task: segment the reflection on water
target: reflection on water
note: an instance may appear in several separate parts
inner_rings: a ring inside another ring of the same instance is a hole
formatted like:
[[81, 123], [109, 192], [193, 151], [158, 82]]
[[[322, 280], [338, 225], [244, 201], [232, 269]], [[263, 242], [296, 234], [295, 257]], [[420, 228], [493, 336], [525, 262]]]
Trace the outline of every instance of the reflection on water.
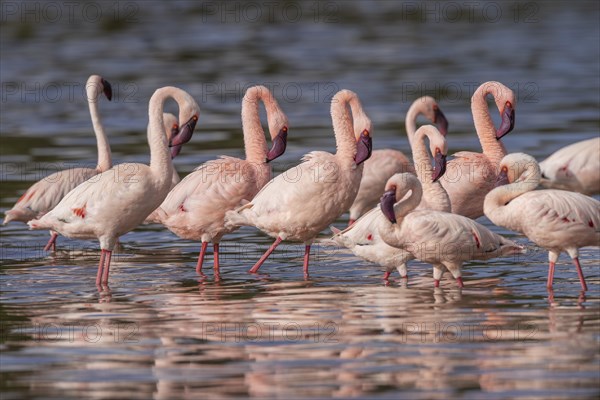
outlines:
[[[380, 397], [416, 399], [479, 398], [595, 398], [599, 395], [600, 251], [583, 248], [581, 258], [590, 291], [581, 295], [577, 275], [566, 256], [557, 265], [554, 293], [545, 292], [547, 253], [532, 245], [525, 256], [464, 265], [465, 287], [461, 292], [448, 277], [434, 291], [430, 266], [413, 263], [408, 284], [397, 279], [385, 287], [380, 269], [351, 256], [348, 251], [323, 244], [314, 246], [310, 281], [301, 280], [302, 245], [281, 245], [257, 276], [245, 273], [272, 240], [247, 227], [227, 237], [221, 247], [222, 279], [216, 283], [209, 267], [201, 277], [193, 271], [200, 244], [181, 240], [154, 224], [125, 235], [111, 270], [111, 287], [98, 292], [93, 283], [99, 255], [96, 242], [59, 239], [59, 252], [49, 255], [42, 251], [48, 233], [27, 231], [23, 225], [11, 224], [1, 228], [0, 359], [2, 398], [43, 397], [193, 398], [204, 397]], [[477, 150], [468, 99], [477, 83], [492, 79], [502, 81], [518, 93], [516, 129], [503, 140], [510, 151], [527, 151], [539, 159], [569, 143], [599, 134], [598, 4], [489, 3], [501, 8], [502, 16], [492, 22], [479, 12], [450, 23], [446, 14], [423, 20], [423, 3], [369, 2], [285, 2], [304, 12], [299, 22], [279, 17], [274, 21], [227, 20], [221, 22], [218, 2], [196, 3], [118, 2], [121, 17], [90, 23], [75, 15], [75, 22], [31, 21], [32, 15], [2, 14], [2, 116], [0, 120], [2, 168], [1, 212], [11, 206], [30, 183], [69, 163], [95, 163], [95, 147], [84, 97], [68, 95], [67, 87], [82, 87], [90, 73], [101, 73], [115, 88], [114, 100], [100, 105], [116, 161], [148, 161], [145, 135], [147, 98], [158, 85], [177, 85], [189, 90], [203, 108], [195, 137], [175, 162], [182, 176], [202, 162], [222, 154], [241, 156], [240, 101], [245, 87], [258, 82], [270, 85], [290, 120], [290, 142], [286, 154], [274, 164], [277, 172], [297, 163], [302, 154], [315, 149], [334, 150], [327, 105], [335, 90], [348, 87], [358, 92], [375, 126], [374, 147], [407, 149], [402, 119], [413, 98], [427, 94], [436, 96], [450, 122], [450, 151]], [[526, 239], [483, 222], [497, 232], [530, 246]]]

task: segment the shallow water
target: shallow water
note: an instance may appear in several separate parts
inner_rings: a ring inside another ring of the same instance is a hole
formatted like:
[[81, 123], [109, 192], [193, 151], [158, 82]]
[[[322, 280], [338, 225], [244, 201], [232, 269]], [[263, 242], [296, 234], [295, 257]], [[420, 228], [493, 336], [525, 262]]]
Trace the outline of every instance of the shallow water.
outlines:
[[[557, 268], [553, 297], [545, 289], [547, 254], [523, 238], [480, 219], [486, 226], [529, 247], [526, 255], [464, 266], [465, 287], [461, 292], [447, 275], [440, 289], [433, 290], [430, 266], [413, 262], [408, 286], [396, 279], [387, 287], [381, 280], [382, 269], [353, 257], [348, 251], [323, 244], [314, 246], [310, 280], [302, 279], [302, 245], [282, 245], [256, 276], [245, 273], [272, 241], [249, 227], [228, 236], [221, 246], [221, 281], [214, 281], [209, 251], [204, 277], [194, 271], [199, 244], [181, 239], [153, 224], [121, 237], [122, 247], [114, 257], [109, 288], [99, 292], [94, 285], [99, 246], [93, 241], [60, 240], [55, 255], [41, 251], [49, 235], [16, 223], [1, 227], [0, 311], [2, 398], [152, 398], [242, 397], [485, 398], [597, 398], [599, 391], [600, 254], [597, 248], [582, 249], [581, 260], [590, 291], [581, 295], [577, 274], [564, 254]], [[1, 45], [2, 108], [0, 121], [2, 169], [1, 212], [9, 208], [32, 182], [67, 166], [95, 164], [95, 146], [82, 89], [90, 73], [100, 73], [113, 84], [114, 100], [99, 102], [115, 161], [148, 161], [145, 134], [147, 99], [158, 86], [177, 85], [189, 91], [203, 108], [194, 138], [175, 161], [181, 176], [220, 154], [243, 156], [239, 111], [244, 88], [259, 82], [270, 86], [290, 120], [288, 152], [274, 163], [276, 172], [283, 171], [312, 149], [334, 150], [329, 114], [329, 99], [340, 88], [356, 90], [374, 123], [374, 147], [407, 149], [403, 118], [413, 98], [427, 94], [436, 96], [450, 123], [450, 152], [478, 149], [468, 105], [474, 87], [485, 80], [501, 80], [518, 95], [515, 130], [502, 140], [510, 151], [526, 151], [540, 160], [562, 146], [600, 134], [599, 6], [595, 2], [559, 3], [482, 3], [457, 15], [450, 2], [379, 2], [375, 8], [372, 2], [275, 2], [272, 7], [258, 2], [261, 18], [241, 3], [199, 3], [121, 2], [99, 6], [104, 16], [97, 21], [75, 8], [72, 20], [64, 3], [52, 2], [64, 11], [58, 20], [38, 3], [29, 14], [21, 3], [3, 2]], [[344, 226], [347, 216], [342, 216], [335, 225]], [[297, 22], [292, 9], [301, 10]]]

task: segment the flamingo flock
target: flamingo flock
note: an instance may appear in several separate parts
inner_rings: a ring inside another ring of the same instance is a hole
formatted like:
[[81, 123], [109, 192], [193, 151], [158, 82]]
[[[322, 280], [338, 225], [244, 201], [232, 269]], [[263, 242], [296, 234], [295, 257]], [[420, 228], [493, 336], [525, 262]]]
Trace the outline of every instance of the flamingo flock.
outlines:
[[[159, 223], [179, 237], [201, 242], [196, 271], [201, 275], [208, 244], [212, 243], [214, 278], [220, 280], [219, 245], [224, 236], [243, 226], [253, 226], [275, 240], [248, 272], [256, 273], [283, 240], [304, 243], [303, 274], [308, 279], [311, 246], [323, 231], [345, 213], [349, 211], [349, 226], [343, 231], [331, 226], [334, 242], [351, 250], [356, 256], [383, 266], [386, 283], [395, 268], [403, 279], [408, 279], [407, 262], [414, 259], [431, 264], [436, 288], [447, 269], [461, 288], [463, 262], [509, 256], [525, 252], [525, 247], [486, 228], [474, 220], [485, 215], [494, 224], [519, 233], [549, 252], [547, 287], [552, 288], [556, 263], [561, 252], [566, 252], [573, 260], [583, 292], [588, 288], [578, 257], [581, 246], [600, 246], [600, 201], [588, 196], [600, 193], [600, 138], [596, 138], [566, 146], [540, 163], [525, 153], [507, 153], [501, 139], [515, 128], [516, 99], [512, 90], [499, 82], [486, 82], [477, 89], [471, 98], [471, 110], [482, 153], [459, 151], [448, 163], [448, 122], [435, 99], [428, 96], [415, 100], [406, 115], [406, 128], [413, 161], [397, 149], [373, 149], [371, 120], [356, 93], [343, 89], [331, 99], [331, 116], [337, 152], [312, 151], [303, 157], [300, 164], [274, 178], [270, 162], [285, 154], [290, 123], [273, 95], [264, 85], [247, 88], [241, 110], [245, 159], [226, 156], [204, 163], [181, 180], [172, 163], [184, 144], [191, 140], [201, 110], [192, 96], [179, 88], [167, 86], [157, 89], [149, 100], [147, 135], [150, 152], [150, 164], [128, 163], [112, 165], [110, 146], [98, 112], [98, 103], [101, 93], [111, 100], [111, 84], [97, 74], [88, 78], [87, 95], [98, 152], [98, 167], [58, 172], [32, 185], [5, 215], [3, 224], [13, 221], [26, 222], [31, 229], [50, 230], [51, 237], [44, 250], [55, 250], [57, 237], [99, 240], [101, 252], [95, 282], [100, 287], [108, 283], [112, 254], [119, 237], [145, 223]], [[495, 128], [486, 99], [491, 95], [502, 120]], [[271, 149], [260, 121], [259, 102], [265, 106]], [[179, 106], [178, 117], [164, 112], [164, 102], [173, 98]], [[433, 124], [417, 128], [416, 119], [421, 114]], [[548, 189], [535, 190], [541, 185]]]

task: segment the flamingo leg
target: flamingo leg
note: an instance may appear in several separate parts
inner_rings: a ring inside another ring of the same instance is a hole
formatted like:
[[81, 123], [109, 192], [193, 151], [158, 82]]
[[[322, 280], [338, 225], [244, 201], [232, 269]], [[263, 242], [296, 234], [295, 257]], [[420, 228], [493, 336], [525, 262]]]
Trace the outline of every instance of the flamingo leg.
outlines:
[[553, 281], [555, 269], [555, 262], [551, 261], [549, 263], [549, 267], [547, 281], [547, 288], [550, 289], [553, 287]]
[[263, 255], [257, 262], [249, 271], [251, 273], [256, 273], [259, 269], [261, 266], [269, 256], [281, 242], [282, 240], [279, 236], [275, 241]]
[[58, 235], [56, 232], [52, 232], [51, 237], [44, 248], [44, 251], [49, 251], [51, 248], [53, 252], [54, 251], [56, 250], [56, 242]]
[[582, 289], [584, 292], [588, 290], [587, 287], [583, 273], [577, 256], [573, 260], [576, 267], [579, 278], [581, 285]]
[[386, 281], [388, 280], [391, 273], [390, 271], [386, 271], [384, 274], [383, 280], [384, 279]]
[[462, 277], [457, 277], [456, 280], [457, 283], [460, 288], [463, 288], [464, 287], [464, 283], [463, 282]]
[[103, 273], [105, 256], [105, 250], [102, 249], [101, 251], [101, 255], [100, 260], [98, 266], [98, 268], [96, 280], [96, 285], [100, 285]]
[[203, 262], [206, 252], [208, 244], [208, 242], [202, 242], [201, 249], [198, 260], [196, 268], [196, 272], [201, 274]]
[[112, 255], [112, 251], [106, 250], [105, 249], [106, 254], [105, 259], [105, 265], [102, 277], [102, 283], [107, 283], [108, 281], [109, 274], [111, 261]]
[[213, 243], [213, 247], [214, 267], [214, 274], [216, 279], [220, 279], [219, 262], [219, 243]]
[[303, 265], [303, 270], [305, 278], [308, 278], [309, 274], [308, 270], [309, 262], [309, 258], [311, 245], [306, 245], [305, 248], [304, 260]]

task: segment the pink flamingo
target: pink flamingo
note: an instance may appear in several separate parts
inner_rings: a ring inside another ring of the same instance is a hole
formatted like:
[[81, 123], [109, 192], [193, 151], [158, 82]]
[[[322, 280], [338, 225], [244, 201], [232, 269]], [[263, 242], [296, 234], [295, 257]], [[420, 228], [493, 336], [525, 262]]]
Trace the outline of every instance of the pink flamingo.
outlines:
[[[422, 191], [420, 181], [413, 175], [405, 173], [394, 175], [387, 183], [381, 201], [381, 210], [385, 218], [379, 228], [379, 234], [388, 245], [402, 249], [410, 253], [416, 259], [433, 264], [435, 285], [437, 288], [445, 267], [450, 272], [460, 287], [463, 287], [461, 267], [464, 261], [473, 260], [481, 260], [521, 253], [524, 249], [512, 241], [494, 233], [482, 225], [464, 216], [432, 210], [414, 210], [421, 202]], [[408, 198], [402, 199], [411, 191]]]
[[[97, 142], [98, 158], [98, 165], [94, 168], [74, 168], [56, 172], [35, 183], [21, 196], [13, 207], [5, 213], [3, 224], [13, 221], [17, 221], [26, 223], [35, 218], [39, 218], [58, 205], [67, 193], [88, 179], [111, 168], [112, 164], [110, 147], [101, 120], [98, 110], [98, 101], [100, 94], [104, 93], [108, 100], [112, 100], [112, 89], [110, 83], [98, 75], [91, 75], [88, 79], [86, 85], [86, 93], [93, 127]], [[46, 251], [56, 249], [56, 240], [59, 235], [55, 232], [51, 232], [51, 237], [44, 249]]]
[[[384, 280], [387, 280], [392, 270], [397, 268], [402, 278], [407, 279], [407, 272], [406, 263], [414, 257], [407, 251], [391, 246], [384, 242], [379, 233], [379, 227], [386, 222], [380, 207], [376, 207], [357, 220], [354, 224], [342, 231], [332, 227], [331, 228], [334, 233], [333, 239], [336, 243], [349, 249], [357, 256], [386, 268]], [[438, 180], [444, 173], [446, 166], [447, 143], [443, 135], [434, 126], [426, 125], [419, 128], [414, 134], [411, 144], [416, 173], [419, 180], [424, 194], [417, 209], [426, 209], [449, 212], [451, 208], [450, 201], [447, 194]], [[425, 144], [426, 136], [429, 140], [431, 153], [434, 157], [435, 168], [432, 167], [431, 158]]]
[[[320, 151], [314, 151], [304, 156], [300, 165], [286, 171], [269, 182], [254, 198], [250, 203], [226, 214], [226, 224], [234, 226], [248, 225], [256, 227], [276, 239], [273, 244], [250, 270], [251, 273], [256, 273], [265, 260], [283, 240], [300, 241], [305, 243], [305, 250], [303, 268], [305, 277], [308, 277], [308, 266], [311, 243], [319, 233], [350, 207], [358, 191], [363, 168], [362, 163], [370, 156], [372, 145], [370, 134], [371, 130], [371, 122], [363, 110], [358, 97], [353, 91], [343, 90], [335, 95], [330, 106], [337, 148], [336, 154]], [[355, 140], [354, 131], [361, 131], [359, 140]], [[348, 112], [348, 104], [352, 107], [353, 113]]]
[[150, 146], [151, 161], [149, 166], [137, 163], [120, 164], [79, 185], [65, 196], [56, 207], [41, 218], [32, 220], [28, 224], [31, 229], [51, 229], [66, 237], [83, 239], [98, 238], [100, 242], [101, 254], [96, 281], [97, 286], [108, 281], [112, 251], [117, 241], [118, 237], [136, 228], [165, 198], [170, 188], [173, 170], [167, 137], [164, 130], [163, 109], [165, 101], [172, 97], [179, 105], [179, 121], [186, 121], [172, 145], [176, 146], [184, 143], [190, 139], [199, 116], [199, 108], [193, 98], [183, 90], [173, 87], [164, 87], [155, 91], [149, 102], [149, 119], [148, 142]]
[[[458, 214], [474, 219], [483, 215], [483, 202], [486, 194], [493, 189], [497, 174], [500, 161], [507, 153], [500, 139], [514, 128], [515, 99], [513, 91], [499, 82], [490, 81], [483, 84], [476, 90], [471, 99], [471, 107], [476, 130], [483, 152], [477, 153], [464, 151], [454, 154], [454, 159], [448, 162], [447, 172], [440, 182], [449, 195], [452, 206], [452, 213]], [[493, 124], [486, 101], [487, 94], [492, 94], [502, 117], [501, 126], [496, 130]]]
[[[359, 217], [377, 205], [381, 194], [388, 179], [396, 173], [407, 172], [415, 173], [415, 169], [409, 159], [401, 151], [390, 149], [373, 150], [371, 157], [364, 164], [363, 174], [358, 193], [350, 209], [349, 226], [353, 224]], [[413, 102], [406, 115], [406, 130], [410, 145], [416, 129], [416, 120], [419, 115], [423, 115], [438, 127], [439, 131], [444, 137], [447, 133], [448, 122], [435, 100], [429, 96], [423, 96]]]
[[547, 188], [567, 190], [574, 191], [589, 195], [600, 194], [600, 137], [597, 137], [572, 144], [560, 149], [539, 164], [541, 171], [541, 185]]
[[513, 153], [503, 158], [500, 164], [499, 182], [508, 184], [495, 188], [486, 196], [484, 206], [485, 215], [495, 224], [524, 234], [535, 243], [549, 251], [549, 267], [547, 287], [552, 289], [555, 265], [561, 252], [565, 251], [573, 259], [583, 292], [588, 290], [578, 258], [578, 248], [586, 246], [600, 246], [600, 201], [579, 193], [559, 190], [534, 190], [539, 184], [541, 177], [540, 167], [534, 158], [524, 153]]
[[[244, 136], [246, 160], [224, 156], [219, 159], [207, 162], [185, 177], [168, 195], [154, 215], [154, 219], [182, 238], [202, 241], [196, 272], [201, 272], [206, 250], [209, 242], [213, 243], [215, 276], [219, 277], [219, 244], [222, 237], [236, 229], [235, 227], [225, 227], [224, 219], [226, 211], [232, 210], [252, 199], [271, 178], [272, 171], [270, 162], [283, 154], [285, 150], [288, 130], [288, 120], [269, 90], [263, 86], [254, 86], [247, 90], [242, 103], [242, 123]], [[268, 151], [264, 132], [260, 122], [259, 107], [260, 100], [265, 104], [270, 134], [273, 145], [272, 151]]]

